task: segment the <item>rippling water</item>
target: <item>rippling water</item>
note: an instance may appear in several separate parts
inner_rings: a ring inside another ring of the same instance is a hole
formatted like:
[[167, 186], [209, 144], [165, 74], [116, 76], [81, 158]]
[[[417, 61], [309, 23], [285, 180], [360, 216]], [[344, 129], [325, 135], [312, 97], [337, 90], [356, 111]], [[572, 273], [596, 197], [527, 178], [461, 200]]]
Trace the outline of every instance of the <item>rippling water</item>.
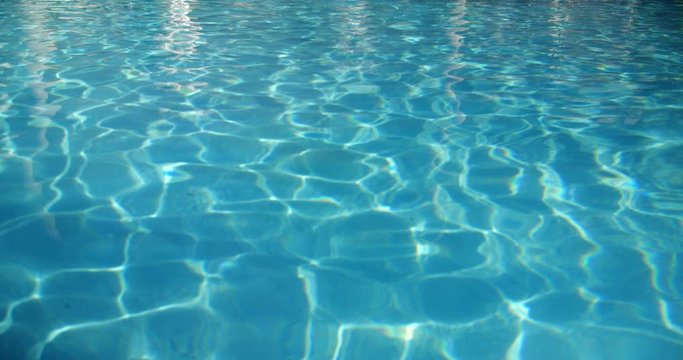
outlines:
[[0, 358], [15, 359], [678, 359], [683, 351], [683, 6], [680, 1], [405, 1], [219, 0], [91, 1], [2, 0], [0, 10]]

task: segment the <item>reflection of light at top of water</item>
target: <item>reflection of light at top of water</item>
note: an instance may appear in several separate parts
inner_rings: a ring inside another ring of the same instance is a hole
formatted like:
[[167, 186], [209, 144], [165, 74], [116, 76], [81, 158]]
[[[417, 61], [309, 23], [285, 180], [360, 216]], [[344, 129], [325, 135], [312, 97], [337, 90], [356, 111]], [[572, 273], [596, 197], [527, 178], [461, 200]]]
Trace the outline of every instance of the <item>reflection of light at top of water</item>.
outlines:
[[165, 27], [168, 33], [163, 39], [167, 41], [161, 46], [165, 50], [180, 55], [190, 55], [195, 52], [197, 44], [200, 38], [200, 32], [203, 28], [196, 24], [189, 15], [192, 9], [189, 3], [185, 0], [171, 0], [169, 3], [169, 8], [170, 15]]

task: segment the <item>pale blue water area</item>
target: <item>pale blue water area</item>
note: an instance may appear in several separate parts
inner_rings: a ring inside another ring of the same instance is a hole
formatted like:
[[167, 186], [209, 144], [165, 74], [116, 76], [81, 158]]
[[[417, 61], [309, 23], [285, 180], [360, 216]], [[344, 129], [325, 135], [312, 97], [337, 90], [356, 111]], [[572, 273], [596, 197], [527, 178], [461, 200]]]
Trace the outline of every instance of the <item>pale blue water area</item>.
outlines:
[[0, 0], [0, 360], [399, 359], [616, 360], [683, 359], [683, 2], [679, 1], [263, 0], [128, 0]]

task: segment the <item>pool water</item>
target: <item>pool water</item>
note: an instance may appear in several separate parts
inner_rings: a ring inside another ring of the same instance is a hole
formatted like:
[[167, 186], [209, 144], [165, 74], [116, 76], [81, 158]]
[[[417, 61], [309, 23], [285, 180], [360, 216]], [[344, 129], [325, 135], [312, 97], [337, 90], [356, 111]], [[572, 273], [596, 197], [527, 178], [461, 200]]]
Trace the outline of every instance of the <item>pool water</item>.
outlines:
[[511, 359], [681, 359], [683, 342], [683, 4], [679, 1], [638, 1], [294, 0], [235, 1], [201, 0], [107, 1], [0, 0], [0, 359]]

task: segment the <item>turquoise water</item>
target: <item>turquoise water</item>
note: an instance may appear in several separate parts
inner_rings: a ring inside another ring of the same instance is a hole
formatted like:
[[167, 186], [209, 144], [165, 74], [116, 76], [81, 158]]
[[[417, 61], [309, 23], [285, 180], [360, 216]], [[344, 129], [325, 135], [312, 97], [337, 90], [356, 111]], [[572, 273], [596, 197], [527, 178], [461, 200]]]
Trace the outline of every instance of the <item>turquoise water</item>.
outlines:
[[1, 0], [0, 5], [0, 359], [511, 359], [680, 359], [683, 348], [683, 3], [674, 1], [381, 1], [245, 0], [67, 1]]

